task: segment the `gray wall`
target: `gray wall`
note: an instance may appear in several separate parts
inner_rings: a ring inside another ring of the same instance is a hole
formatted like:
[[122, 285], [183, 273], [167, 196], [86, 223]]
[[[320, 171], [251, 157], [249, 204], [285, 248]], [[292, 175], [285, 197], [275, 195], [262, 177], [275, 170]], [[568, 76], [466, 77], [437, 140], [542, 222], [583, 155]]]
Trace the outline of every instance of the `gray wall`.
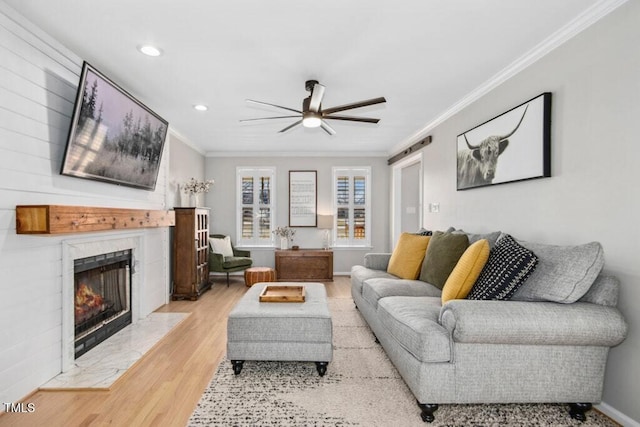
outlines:
[[181, 189], [181, 185], [193, 177], [201, 181], [209, 178], [205, 176], [205, 158], [204, 154], [187, 143], [184, 138], [172, 132], [168, 135], [169, 149], [169, 186], [167, 190], [168, 204], [171, 207], [189, 206], [189, 201], [188, 197]]
[[[215, 179], [215, 184], [206, 196], [206, 206], [211, 207], [211, 233], [229, 234], [236, 242], [236, 182], [236, 166], [276, 166], [276, 226], [288, 225], [288, 171], [293, 170], [317, 170], [318, 214], [331, 214], [332, 200], [332, 166], [372, 166], [372, 249], [335, 249], [334, 254], [334, 273], [348, 273], [353, 264], [362, 264], [364, 254], [373, 251], [389, 251], [389, 208], [387, 195], [389, 191], [389, 171], [385, 158], [371, 157], [208, 157], [206, 161], [206, 175], [208, 179]], [[323, 232], [316, 228], [297, 228], [294, 244], [304, 247], [322, 247]], [[252, 256], [255, 265], [274, 267], [273, 249], [252, 249]]]
[[[611, 351], [605, 380], [604, 403], [640, 422], [640, 407], [637, 403], [640, 392], [640, 309], [640, 264], [637, 257], [640, 252], [640, 203], [637, 168], [640, 151], [639, 129], [640, 107], [640, 2], [632, 0], [433, 130], [433, 143], [424, 149], [424, 204], [440, 202], [440, 213], [430, 213], [425, 209], [425, 228], [444, 229], [451, 225], [473, 231], [501, 230], [522, 239], [561, 245], [577, 244], [596, 240], [603, 244], [606, 260], [605, 271], [620, 277], [622, 286], [619, 306], [630, 325], [629, 335], [625, 342]], [[552, 178], [456, 192], [456, 136], [461, 133], [545, 91], [552, 91]]]

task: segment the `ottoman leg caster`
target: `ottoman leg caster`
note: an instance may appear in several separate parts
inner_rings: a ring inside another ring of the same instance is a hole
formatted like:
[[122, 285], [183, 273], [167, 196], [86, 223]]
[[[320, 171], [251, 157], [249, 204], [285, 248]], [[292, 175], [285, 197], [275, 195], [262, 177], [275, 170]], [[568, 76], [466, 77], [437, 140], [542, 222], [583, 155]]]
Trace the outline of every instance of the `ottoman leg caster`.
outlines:
[[316, 364], [317, 371], [320, 377], [324, 376], [327, 370], [327, 368], [328, 362], [315, 362]]
[[241, 373], [243, 366], [244, 361], [242, 360], [233, 360], [231, 361], [233, 368], [233, 370], [235, 375], [239, 375]]

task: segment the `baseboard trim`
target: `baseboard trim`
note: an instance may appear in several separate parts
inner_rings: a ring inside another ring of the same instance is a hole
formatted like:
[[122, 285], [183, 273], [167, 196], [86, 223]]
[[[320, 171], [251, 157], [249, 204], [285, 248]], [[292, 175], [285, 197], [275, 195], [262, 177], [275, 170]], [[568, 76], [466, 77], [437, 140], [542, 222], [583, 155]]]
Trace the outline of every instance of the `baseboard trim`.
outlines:
[[[334, 272], [333, 275], [336, 276], [350, 276], [350, 272]], [[218, 276], [225, 277], [227, 273], [210, 272], [210, 275], [214, 276]], [[241, 276], [245, 273], [241, 272], [232, 272], [234, 273], [229, 273], [231, 277], [232, 276]]]
[[[209, 272], [210, 276], [213, 276], [226, 277], [226, 273], [213, 272]], [[232, 276], [243, 276], [244, 274], [245, 273], [241, 271], [239, 272], [230, 272], [229, 275]]]
[[640, 427], [640, 423], [632, 419], [628, 416], [604, 402], [599, 403], [601, 404], [594, 405], [594, 408], [601, 412], [605, 415], [609, 417], [618, 423], [626, 427]]

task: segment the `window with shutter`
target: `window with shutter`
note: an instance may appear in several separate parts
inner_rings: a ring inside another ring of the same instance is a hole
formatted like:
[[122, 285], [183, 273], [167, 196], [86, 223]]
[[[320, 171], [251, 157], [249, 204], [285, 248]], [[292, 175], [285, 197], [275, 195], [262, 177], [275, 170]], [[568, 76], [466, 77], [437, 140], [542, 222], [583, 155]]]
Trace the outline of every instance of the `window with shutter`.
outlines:
[[273, 246], [274, 240], [272, 233], [272, 226], [274, 222], [274, 208], [273, 204], [275, 183], [275, 167], [261, 167], [257, 168], [247, 167], [237, 167], [238, 198], [237, 215], [238, 233], [239, 238], [237, 246]]
[[333, 167], [333, 197], [335, 221], [334, 238], [334, 247], [371, 247], [370, 232], [371, 224], [370, 191], [371, 167]]

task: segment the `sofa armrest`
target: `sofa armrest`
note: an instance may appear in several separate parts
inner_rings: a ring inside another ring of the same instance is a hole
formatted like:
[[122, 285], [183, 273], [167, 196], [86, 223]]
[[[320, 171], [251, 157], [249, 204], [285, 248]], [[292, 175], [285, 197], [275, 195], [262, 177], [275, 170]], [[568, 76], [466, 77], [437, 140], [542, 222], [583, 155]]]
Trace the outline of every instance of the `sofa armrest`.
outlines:
[[250, 258], [251, 256], [251, 254], [249, 250], [245, 250], [234, 248], [233, 247], [234, 256], [237, 257], [243, 257]]
[[440, 322], [451, 334], [454, 342], [500, 344], [549, 345], [580, 345], [613, 346], [623, 341], [626, 336], [628, 326], [617, 308], [582, 302], [563, 304], [546, 302], [453, 300], [446, 303], [441, 309]]
[[387, 270], [388, 264], [391, 257], [391, 253], [367, 253], [364, 257], [364, 266], [371, 269], [385, 271]]
[[223, 271], [223, 267], [224, 257], [222, 254], [216, 253], [210, 251], [209, 254], [209, 270], [213, 272], [219, 272]]

